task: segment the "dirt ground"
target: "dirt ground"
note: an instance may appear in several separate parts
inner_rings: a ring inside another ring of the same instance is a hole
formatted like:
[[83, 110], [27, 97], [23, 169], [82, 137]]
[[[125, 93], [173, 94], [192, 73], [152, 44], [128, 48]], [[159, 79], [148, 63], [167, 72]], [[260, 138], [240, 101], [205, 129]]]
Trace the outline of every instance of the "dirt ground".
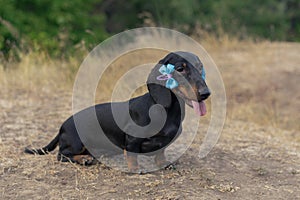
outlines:
[[[61, 163], [56, 160], [57, 148], [53, 153], [43, 156], [24, 155], [23, 148], [29, 145], [40, 147], [48, 143], [56, 134], [60, 125], [71, 113], [71, 90], [59, 90], [27, 91], [5, 87], [0, 89], [0, 152], [0, 199], [210, 199], [215, 200], [222, 199], [271, 199], [300, 199], [300, 150], [299, 129], [284, 129], [269, 125], [260, 125], [249, 120], [235, 119], [233, 115], [227, 119], [221, 136], [217, 144], [205, 159], [197, 158], [202, 132], [201, 128], [192, 146], [177, 162], [174, 169], [162, 170], [141, 175], [135, 174], [129, 174], [111, 169], [101, 164], [88, 167], [67, 163]], [[300, 110], [298, 106], [294, 110]]]

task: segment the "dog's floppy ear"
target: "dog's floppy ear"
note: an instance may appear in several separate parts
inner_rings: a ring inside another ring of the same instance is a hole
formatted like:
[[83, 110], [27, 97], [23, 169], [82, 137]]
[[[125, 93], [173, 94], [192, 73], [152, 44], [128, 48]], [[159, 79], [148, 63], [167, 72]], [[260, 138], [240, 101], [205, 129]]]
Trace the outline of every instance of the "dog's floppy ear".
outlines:
[[164, 59], [160, 60], [158, 64], [154, 67], [148, 77], [147, 84], [148, 89], [151, 96], [156, 103], [161, 105], [166, 108], [170, 107], [172, 103], [172, 98], [171, 91], [167, 88], [165, 86], [165, 81], [161, 81], [157, 80], [157, 77], [162, 74], [160, 74], [159, 69], [163, 64], [167, 64], [171, 56], [169, 53]]
[[172, 102], [172, 98], [170, 90], [161, 85], [152, 83], [148, 83], [150, 84], [147, 84], [148, 89], [151, 96], [156, 103], [161, 105], [166, 108], [170, 107]]
[[179, 56], [172, 52], [168, 54], [164, 57], [164, 58], [159, 61], [158, 64], [165, 65], [169, 64], [170, 61], [176, 57], [177, 57]]

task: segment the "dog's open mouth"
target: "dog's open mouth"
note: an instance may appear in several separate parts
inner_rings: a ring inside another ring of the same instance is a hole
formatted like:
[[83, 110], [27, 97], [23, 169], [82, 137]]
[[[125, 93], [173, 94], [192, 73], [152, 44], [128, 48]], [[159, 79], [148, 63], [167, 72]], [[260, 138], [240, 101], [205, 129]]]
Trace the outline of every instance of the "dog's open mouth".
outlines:
[[191, 100], [187, 100], [187, 98], [185, 101], [189, 106], [193, 108], [196, 114], [200, 116], [204, 116], [207, 112], [206, 107], [206, 105], [204, 101], [199, 102]]
[[180, 97], [184, 99], [185, 103], [194, 109], [195, 113], [200, 116], [204, 116], [207, 112], [206, 105], [204, 101], [200, 101], [200, 102], [188, 99], [180, 92], [182, 91], [178, 91], [178, 93], [177, 93]]

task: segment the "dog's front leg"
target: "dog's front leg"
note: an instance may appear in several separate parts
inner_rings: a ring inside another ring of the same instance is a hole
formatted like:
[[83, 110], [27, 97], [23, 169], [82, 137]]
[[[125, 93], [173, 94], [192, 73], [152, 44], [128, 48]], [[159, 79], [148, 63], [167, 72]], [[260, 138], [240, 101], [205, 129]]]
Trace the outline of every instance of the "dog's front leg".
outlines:
[[161, 167], [167, 164], [169, 164], [167, 160], [166, 159], [165, 155], [164, 150], [162, 150], [158, 152], [155, 157], [155, 162], [158, 167]]
[[127, 167], [128, 165], [129, 172], [137, 172], [139, 169], [137, 158], [137, 155], [134, 154], [126, 151], [125, 149], [124, 151], [124, 155], [127, 162]]
[[139, 168], [138, 161], [138, 152], [140, 152], [140, 146], [143, 140], [143, 138], [138, 138], [128, 135], [126, 135], [126, 137], [124, 153], [126, 159], [129, 172], [138, 172]]

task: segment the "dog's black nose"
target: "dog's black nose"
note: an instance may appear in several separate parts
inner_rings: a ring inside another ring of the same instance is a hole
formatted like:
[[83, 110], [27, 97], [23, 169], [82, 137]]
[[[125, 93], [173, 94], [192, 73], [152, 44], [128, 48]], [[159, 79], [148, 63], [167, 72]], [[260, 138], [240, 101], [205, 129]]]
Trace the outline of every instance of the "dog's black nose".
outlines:
[[200, 100], [202, 101], [206, 99], [210, 96], [211, 93], [209, 89], [207, 88], [203, 88], [205, 89], [199, 90], [200, 96]]

